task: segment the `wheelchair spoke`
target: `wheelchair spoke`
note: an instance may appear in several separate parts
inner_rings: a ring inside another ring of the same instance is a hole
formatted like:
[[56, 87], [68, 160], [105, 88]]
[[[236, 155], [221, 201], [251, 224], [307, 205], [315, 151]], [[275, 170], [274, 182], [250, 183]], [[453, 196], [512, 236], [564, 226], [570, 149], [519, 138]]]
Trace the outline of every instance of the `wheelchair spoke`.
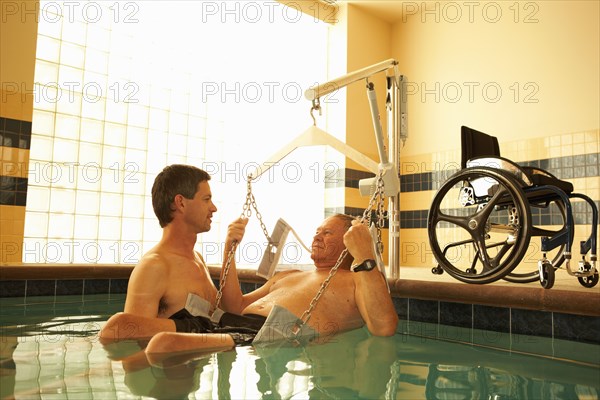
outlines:
[[473, 218], [479, 221], [486, 221], [490, 215], [494, 210], [494, 208], [503, 196], [507, 194], [507, 189], [503, 186], [501, 186], [483, 208], [474, 215]]
[[484, 271], [489, 270], [495, 267], [496, 265], [490, 257], [487, 251], [487, 247], [485, 243], [485, 239], [483, 236], [478, 238], [474, 238], [474, 244], [476, 247], [484, 267]]
[[464, 229], [468, 229], [469, 220], [471, 219], [470, 217], [466, 217], [456, 216], [445, 214], [440, 211], [439, 211], [437, 215], [437, 220], [440, 221], [447, 222], [451, 224], [453, 224]]
[[480, 256], [481, 251], [477, 251], [477, 257], [483, 265], [483, 271], [489, 271], [493, 270], [493, 268], [498, 266], [501, 262], [506, 253], [510, 250], [513, 244], [507, 240], [504, 241], [485, 245], [486, 249], [490, 249], [494, 248], [501, 247], [497, 253], [494, 257], [488, 257], [487, 261]]
[[512, 244], [507, 241], [506, 242], [505, 241], [495, 257], [492, 259], [494, 265], [498, 265], [506, 253], [512, 248], [513, 244]]

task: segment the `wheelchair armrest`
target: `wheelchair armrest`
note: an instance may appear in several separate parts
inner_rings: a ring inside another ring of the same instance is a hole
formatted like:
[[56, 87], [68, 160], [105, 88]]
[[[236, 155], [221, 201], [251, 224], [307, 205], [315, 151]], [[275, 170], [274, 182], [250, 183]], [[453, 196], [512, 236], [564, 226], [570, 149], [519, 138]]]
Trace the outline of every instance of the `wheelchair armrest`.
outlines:
[[554, 175], [549, 172], [539, 168], [535, 167], [522, 167], [523, 170], [527, 175], [534, 186], [539, 186], [546, 185], [555, 186], [559, 188], [568, 194], [572, 193], [574, 189], [572, 183], [562, 180], [558, 178]]
[[533, 185], [532, 181], [524, 170], [519, 165], [508, 159], [501, 157], [494, 157], [484, 156], [482, 157], [476, 157], [468, 160], [466, 164], [467, 168], [472, 167], [487, 167], [499, 169], [509, 172], [517, 178], [523, 187], [528, 187]]
[[528, 167], [522, 166], [523, 171], [529, 176], [536, 175], [542, 175], [551, 178], [555, 179], [559, 179], [554, 175], [547, 171], [536, 167]]

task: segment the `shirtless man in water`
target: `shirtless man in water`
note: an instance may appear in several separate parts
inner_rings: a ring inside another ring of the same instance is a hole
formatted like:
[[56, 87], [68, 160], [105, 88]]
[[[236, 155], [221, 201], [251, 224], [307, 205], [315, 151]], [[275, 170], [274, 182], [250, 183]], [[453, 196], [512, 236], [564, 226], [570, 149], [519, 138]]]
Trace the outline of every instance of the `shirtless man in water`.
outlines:
[[[129, 281], [124, 311], [111, 317], [100, 333], [102, 339], [119, 339], [137, 337], [149, 337], [148, 332], [154, 333], [164, 330], [169, 330], [171, 321], [167, 318], [185, 306], [188, 293], [193, 293], [210, 302], [214, 302], [217, 292], [202, 256], [194, 250], [198, 234], [210, 230], [212, 215], [218, 210], [213, 202], [209, 183], [210, 175], [201, 169], [192, 166], [175, 164], [165, 167], [155, 180], [152, 189], [152, 202], [154, 211], [163, 230], [162, 238], [157, 245], [147, 252], [133, 270]], [[139, 318], [146, 318], [142, 325]]]
[[[351, 217], [343, 215], [336, 215], [326, 219], [317, 230], [313, 240], [311, 256], [316, 266], [315, 271], [287, 271], [276, 274], [257, 290], [247, 294], [241, 293], [234, 262], [232, 262], [223, 293], [222, 308], [228, 313], [267, 317], [276, 304], [300, 318], [335, 265], [342, 251], [347, 248], [349, 253], [345, 258], [313, 311], [307, 324], [321, 335], [329, 335], [357, 328], [366, 325], [371, 334], [378, 336], [392, 336], [395, 332], [398, 318], [386, 285], [385, 278], [377, 268], [351, 272], [350, 265], [362, 265], [365, 261], [374, 259], [371, 236], [367, 227]], [[146, 348], [146, 353], [151, 354], [203, 350], [217, 351], [231, 348], [240, 343], [227, 333], [187, 333], [180, 331], [180, 325], [174, 323], [176, 329], [166, 329], [153, 337]], [[240, 219], [230, 225], [225, 248], [226, 255], [233, 241], [241, 242], [247, 221]]]

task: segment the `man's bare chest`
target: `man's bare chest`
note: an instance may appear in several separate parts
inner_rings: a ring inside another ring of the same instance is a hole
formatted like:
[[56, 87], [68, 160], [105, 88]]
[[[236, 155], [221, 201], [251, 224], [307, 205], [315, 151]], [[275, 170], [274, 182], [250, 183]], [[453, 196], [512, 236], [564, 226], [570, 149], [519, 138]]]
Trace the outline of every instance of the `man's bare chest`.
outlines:
[[298, 299], [305, 298], [312, 299], [318, 294], [322, 297], [338, 296], [342, 298], [347, 298], [354, 297], [354, 289], [352, 280], [345, 275], [333, 275], [326, 285], [324, 283], [329, 275], [319, 274], [311, 274], [295, 273], [282, 278], [273, 285], [270, 291], [276, 297], [283, 295]]
[[209, 275], [203, 268], [193, 265], [189, 265], [185, 267], [181, 266], [170, 271], [167, 283], [167, 289], [162, 300], [169, 309], [177, 311], [184, 307], [188, 294], [192, 293], [212, 302], [216, 294], [216, 288]]

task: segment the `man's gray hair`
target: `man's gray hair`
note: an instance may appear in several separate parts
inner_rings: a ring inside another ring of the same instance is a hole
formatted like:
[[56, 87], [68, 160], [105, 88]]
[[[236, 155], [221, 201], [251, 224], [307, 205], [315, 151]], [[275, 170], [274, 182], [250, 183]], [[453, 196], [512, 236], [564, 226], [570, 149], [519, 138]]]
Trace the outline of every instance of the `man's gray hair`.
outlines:
[[345, 225], [345, 229], [348, 230], [352, 225], [352, 221], [356, 219], [356, 217], [350, 215], [339, 213], [332, 216], [335, 218], [338, 218], [342, 220], [343, 221]]

